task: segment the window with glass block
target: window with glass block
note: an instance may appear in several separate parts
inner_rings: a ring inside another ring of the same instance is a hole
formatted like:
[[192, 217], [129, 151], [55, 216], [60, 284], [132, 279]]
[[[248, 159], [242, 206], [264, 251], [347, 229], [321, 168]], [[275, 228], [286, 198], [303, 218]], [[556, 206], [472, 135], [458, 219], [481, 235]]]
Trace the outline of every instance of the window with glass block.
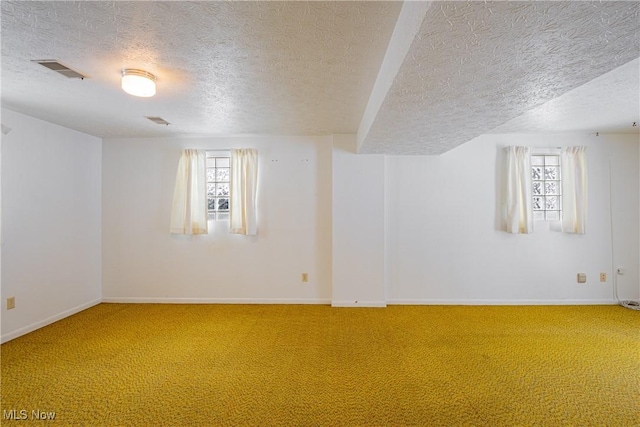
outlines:
[[561, 219], [562, 206], [561, 193], [561, 177], [560, 156], [556, 155], [531, 155], [532, 178], [533, 210], [534, 220], [538, 220], [557, 221]]
[[211, 151], [207, 151], [206, 165], [207, 183], [207, 194], [208, 210], [210, 217], [215, 220], [229, 220], [229, 214], [230, 176], [230, 154], [227, 152]]

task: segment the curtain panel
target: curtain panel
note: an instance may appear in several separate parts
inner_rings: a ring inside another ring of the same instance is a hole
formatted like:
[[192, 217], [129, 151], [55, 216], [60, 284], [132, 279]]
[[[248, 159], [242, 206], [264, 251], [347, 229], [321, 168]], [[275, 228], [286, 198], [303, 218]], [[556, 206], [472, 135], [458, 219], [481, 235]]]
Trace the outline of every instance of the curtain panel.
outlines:
[[170, 228], [170, 232], [174, 234], [208, 234], [208, 218], [206, 188], [206, 150], [184, 149], [178, 167], [174, 192]]
[[250, 235], [257, 235], [257, 209], [256, 205], [257, 199], [258, 157], [258, 151], [255, 149], [231, 149], [231, 156], [230, 200], [230, 232], [235, 234]]
[[506, 178], [504, 218], [506, 225], [506, 231], [516, 234], [527, 234], [533, 232], [532, 191], [531, 170], [530, 147], [511, 146], [506, 148]]
[[586, 232], [587, 209], [587, 172], [586, 147], [580, 146], [563, 148], [561, 155], [562, 187], [562, 231], [566, 233], [583, 234]]

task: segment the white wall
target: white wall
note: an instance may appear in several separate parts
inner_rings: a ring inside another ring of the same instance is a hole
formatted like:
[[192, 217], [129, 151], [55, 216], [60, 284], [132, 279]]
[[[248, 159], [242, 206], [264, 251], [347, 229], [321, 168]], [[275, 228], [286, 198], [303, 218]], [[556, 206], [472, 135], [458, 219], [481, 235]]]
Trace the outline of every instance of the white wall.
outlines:
[[[264, 302], [330, 302], [335, 306], [382, 306], [388, 303], [598, 303], [612, 302], [612, 274], [609, 217], [608, 157], [613, 161], [616, 266], [626, 266], [625, 276], [618, 276], [621, 297], [638, 298], [638, 214], [640, 186], [637, 138], [630, 136], [520, 135], [484, 135], [442, 156], [404, 156], [354, 155], [355, 139], [352, 134], [329, 137], [282, 137], [199, 139], [133, 139], [105, 140], [103, 146], [103, 294], [106, 301]], [[551, 231], [546, 223], [537, 223], [534, 235], [514, 236], [501, 231], [498, 213], [500, 201], [499, 155], [502, 147], [514, 143], [533, 146], [589, 145], [589, 232], [582, 237]], [[182, 147], [219, 149], [252, 145], [260, 150], [259, 235], [255, 239], [227, 234], [225, 223], [211, 223], [213, 230], [208, 236], [184, 237], [167, 234], [176, 165]], [[588, 273], [588, 284], [578, 285], [574, 277], [579, 272]], [[604, 285], [597, 280], [599, 271], [608, 272], [608, 281]], [[310, 273], [310, 284], [300, 282], [302, 271]]]
[[[383, 306], [387, 303], [612, 303], [613, 270], [625, 266], [625, 274], [618, 277], [620, 298], [639, 299], [640, 221], [640, 145], [636, 135], [619, 135], [484, 135], [441, 156], [385, 156], [355, 154], [355, 136], [132, 139], [101, 140], [4, 109], [1, 120], [13, 130], [1, 140], [2, 226], [4, 245], [1, 252], [2, 342], [103, 301], [331, 303], [335, 306]], [[549, 229], [547, 223], [538, 223], [532, 235], [510, 235], [500, 230], [500, 148], [512, 144], [546, 147], [587, 145], [589, 162], [589, 222], [586, 236], [567, 235]], [[212, 149], [255, 146], [260, 152], [259, 235], [255, 237], [229, 235], [225, 223], [213, 223], [209, 236], [170, 236], [168, 229], [175, 174], [180, 151], [186, 147]], [[615, 264], [611, 263], [609, 192], [609, 158], [613, 166], [613, 211]], [[7, 312], [5, 300], [15, 295], [17, 308]], [[589, 282], [577, 285], [574, 275], [587, 272]], [[600, 271], [608, 274], [607, 284], [597, 281]], [[309, 273], [310, 283], [301, 283], [301, 272]]]
[[[638, 139], [633, 135], [578, 136], [574, 135], [484, 135], [438, 157], [389, 157], [387, 179], [389, 198], [389, 260], [391, 280], [389, 287], [389, 303], [603, 303], [612, 301], [613, 267], [611, 263], [611, 237], [609, 221], [609, 157], [613, 163], [614, 201], [613, 210], [616, 265], [626, 267], [625, 276], [618, 276], [620, 297], [638, 298], [638, 230], [639, 214]], [[550, 230], [548, 224], [535, 222], [535, 233], [528, 235], [511, 235], [500, 230], [500, 149], [508, 145], [525, 145], [535, 147], [554, 147], [576, 145], [588, 145], [589, 212], [586, 235], [570, 235]], [[579, 271], [588, 274], [587, 284], [576, 284], [576, 275]], [[607, 283], [599, 283], [599, 272], [607, 272]]]
[[[81, 310], [99, 302], [101, 297], [101, 183], [101, 140], [97, 138], [3, 109], [2, 122], [13, 130], [2, 139], [2, 239], [2, 337], [3, 342]], [[6, 297], [16, 297], [16, 309], [6, 310]]]
[[[256, 302], [329, 303], [331, 295], [331, 139], [327, 137], [237, 137], [233, 138], [107, 139], [103, 141], [103, 296], [106, 301], [208, 302]], [[189, 237], [170, 235], [168, 231], [176, 171], [181, 150], [185, 148], [226, 149], [241, 147], [259, 149], [258, 236], [252, 237], [228, 234], [228, 222], [210, 222], [210, 234]], [[309, 283], [301, 283], [302, 272], [309, 273]]]
[[334, 139], [333, 162], [333, 281], [332, 306], [386, 306], [385, 282], [385, 157], [381, 155], [365, 155], [355, 154], [356, 141], [354, 135], [335, 135]]

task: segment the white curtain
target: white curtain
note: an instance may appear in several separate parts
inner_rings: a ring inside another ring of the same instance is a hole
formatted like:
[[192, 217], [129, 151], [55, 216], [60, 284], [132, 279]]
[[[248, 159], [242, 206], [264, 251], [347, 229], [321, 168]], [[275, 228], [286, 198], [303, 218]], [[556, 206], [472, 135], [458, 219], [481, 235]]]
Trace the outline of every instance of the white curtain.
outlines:
[[252, 235], [257, 235], [257, 212], [256, 208], [257, 192], [258, 160], [258, 152], [254, 149], [231, 149], [231, 156], [230, 200], [230, 232], [235, 234]]
[[586, 229], [587, 209], [587, 174], [586, 147], [579, 146], [563, 148], [561, 156], [562, 190], [562, 231], [566, 233], [584, 234]]
[[505, 218], [507, 231], [514, 234], [523, 233], [533, 233], [532, 193], [530, 147], [524, 147], [512, 146], [506, 148], [506, 177], [505, 200]]
[[206, 154], [205, 150], [184, 149], [180, 160], [176, 176], [170, 227], [170, 232], [176, 234], [208, 234], [208, 218], [206, 188]]

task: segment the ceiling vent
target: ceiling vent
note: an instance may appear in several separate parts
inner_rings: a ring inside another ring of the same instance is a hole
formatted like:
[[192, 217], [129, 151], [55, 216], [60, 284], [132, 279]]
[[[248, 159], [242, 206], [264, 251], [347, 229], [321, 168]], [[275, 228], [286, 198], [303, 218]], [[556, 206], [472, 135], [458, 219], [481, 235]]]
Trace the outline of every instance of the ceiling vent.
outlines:
[[78, 72], [71, 69], [66, 66], [55, 60], [33, 60], [33, 62], [36, 62], [45, 67], [49, 69], [65, 76], [69, 78], [78, 78], [82, 79], [86, 78], [86, 76]]
[[167, 127], [170, 123], [160, 117], [150, 116], [145, 116], [146, 118], [155, 123], [161, 125], [167, 125]]

